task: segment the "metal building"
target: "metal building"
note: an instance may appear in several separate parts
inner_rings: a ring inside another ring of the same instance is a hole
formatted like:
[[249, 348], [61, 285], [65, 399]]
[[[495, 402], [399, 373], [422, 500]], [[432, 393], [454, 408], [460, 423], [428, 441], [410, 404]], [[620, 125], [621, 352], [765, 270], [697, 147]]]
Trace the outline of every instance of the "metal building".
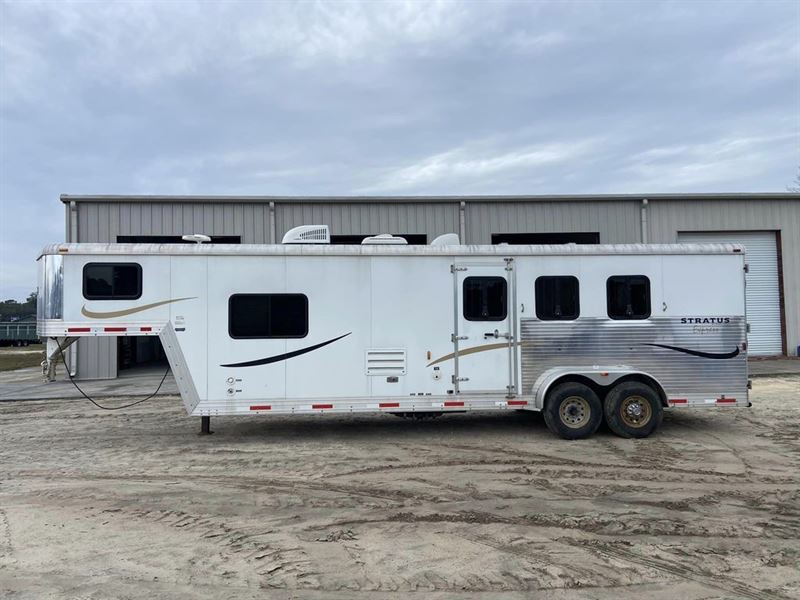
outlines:
[[[681, 241], [732, 241], [744, 243], [748, 251], [747, 300], [751, 355], [797, 355], [800, 338], [800, 193], [756, 193], [748, 194], [664, 194], [642, 195], [349, 197], [216, 196], [167, 196], [61, 195], [66, 211], [66, 242], [180, 242], [180, 235], [204, 232], [219, 243], [277, 243], [290, 228], [303, 224], [329, 224], [333, 243], [358, 243], [365, 236], [386, 233], [404, 236], [411, 243], [426, 243], [442, 233], [458, 233], [463, 243], [671, 243]], [[119, 369], [160, 359], [157, 338], [81, 339], [72, 355], [72, 369], [83, 379], [116, 377]]]

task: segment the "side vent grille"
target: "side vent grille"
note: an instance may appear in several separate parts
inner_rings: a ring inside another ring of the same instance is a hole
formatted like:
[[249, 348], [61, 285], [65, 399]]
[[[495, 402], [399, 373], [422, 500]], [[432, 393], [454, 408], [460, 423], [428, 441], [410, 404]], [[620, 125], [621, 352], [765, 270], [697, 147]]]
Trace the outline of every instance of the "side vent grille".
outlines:
[[402, 375], [406, 375], [406, 351], [403, 349], [396, 349], [380, 348], [378, 349], [367, 349], [365, 363], [366, 371], [366, 375], [371, 376], [379, 376]]

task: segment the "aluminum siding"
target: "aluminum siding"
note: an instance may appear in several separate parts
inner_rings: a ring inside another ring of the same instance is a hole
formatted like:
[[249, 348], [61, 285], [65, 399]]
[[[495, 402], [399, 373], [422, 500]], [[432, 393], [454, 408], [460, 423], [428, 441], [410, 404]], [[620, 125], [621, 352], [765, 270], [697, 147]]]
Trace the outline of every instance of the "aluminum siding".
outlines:
[[530, 393], [538, 377], [549, 369], [568, 366], [590, 370], [596, 365], [606, 366], [623, 365], [648, 374], [660, 382], [669, 398], [687, 398], [690, 405], [704, 405], [708, 399], [715, 399], [723, 395], [743, 401], [747, 396], [746, 352], [738, 352], [735, 357], [724, 359], [705, 358], [649, 345], [661, 344], [708, 353], [726, 353], [738, 350], [744, 337], [744, 318], [730, 315], [726, 324], [701, 326], [681, 323], [681, 317], [656, 317], [639, 321], [613, 320], [606, 318], [583, 317], [573, 321], [542, 321], [526, 318], [521, 319], [521, 336], [522, 392]]

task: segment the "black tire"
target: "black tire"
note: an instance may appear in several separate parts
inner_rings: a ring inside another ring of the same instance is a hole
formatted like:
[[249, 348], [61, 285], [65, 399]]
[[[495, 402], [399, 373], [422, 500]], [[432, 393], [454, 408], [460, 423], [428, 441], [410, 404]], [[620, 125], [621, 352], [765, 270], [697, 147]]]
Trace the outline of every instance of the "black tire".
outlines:
[[602, 421], [603, 406], [596, 393], [586, 385], [575, 382], [567, 382], [558, 385], [548, 392], [543, 413], [546, 425], [552, 433], [564, 439], [580, 439], [592, 435], [598, 428]]
[[631, 381], [622, 383], [614, 387], [607, 395], [604, 402], [605, 419], [610, 429], [617, 435], [624, 438], [645, 438], [655, 431], [661, 423], [663, 416], [663, 410], [661, 400], [658, 393], [650, 386], [643, 383]]

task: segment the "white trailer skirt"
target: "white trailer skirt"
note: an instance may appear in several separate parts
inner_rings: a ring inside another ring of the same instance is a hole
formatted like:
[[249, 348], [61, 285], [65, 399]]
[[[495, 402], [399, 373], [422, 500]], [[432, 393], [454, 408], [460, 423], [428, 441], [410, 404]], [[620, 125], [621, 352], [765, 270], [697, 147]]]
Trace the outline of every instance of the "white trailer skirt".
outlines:
[[748, 338], [748, 353], [752, 356], [767, 356], [782, 354], [782, 339], [780, 309], [778, 256], [775, 232], [678, 232], [678, 242], [707, 243], [740, 243], [746, 247], [746, 261], [750, 267], [746, 279], [746, 298], [747, 320], [750, 325], [750, 332]]

